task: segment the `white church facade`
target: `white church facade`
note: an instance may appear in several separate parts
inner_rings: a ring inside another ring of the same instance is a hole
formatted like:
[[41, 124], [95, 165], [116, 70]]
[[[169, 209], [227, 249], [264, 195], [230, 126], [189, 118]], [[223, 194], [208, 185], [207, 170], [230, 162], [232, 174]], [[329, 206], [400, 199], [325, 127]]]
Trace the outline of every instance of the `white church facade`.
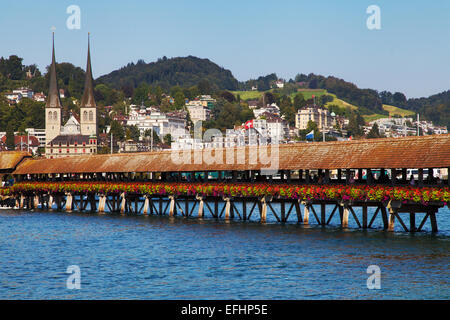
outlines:
[[55, 59], [54, 40], [53, 42], [52, 62], [50, 70], [50, 78], [49, 91], [45, 109], [46, 114], [45, 121], [46, 144], [45, 151], [46, 158], [58, 158], [70, 156], [88, 155], [97, 153], [97, 109], [94, 97], [92, 73], [90, 55], [90, 46], [88, 41], [88, 52], [86, 74], [83, 96], [81, 101], [80, 110], [80, 119], [73, 113], [64, 126], [61, 125], [62, 107], [57, 83]]

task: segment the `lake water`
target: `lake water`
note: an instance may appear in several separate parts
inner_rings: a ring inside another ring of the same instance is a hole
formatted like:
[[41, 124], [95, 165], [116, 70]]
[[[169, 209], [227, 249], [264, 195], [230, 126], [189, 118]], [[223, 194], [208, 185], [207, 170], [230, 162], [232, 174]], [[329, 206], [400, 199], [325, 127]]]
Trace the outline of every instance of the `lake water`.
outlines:
[[[285, 225], [270, 223], [274, 219], [268, 214], [269, 223], [264, 225], [254, 222], [229, 222], [206, 219], [160, 216], [134, 216], [104, 215], [83, 213], [31, 212], [16, 210], [0, 210], [0, 299], [446, 299], [450, 298], [449, 274], [450, 222], [450, 211], [446, 208], [437, 213], [439, 233], [422, 232], [414, 234], [376, 230], [340, 229], [336, 216], [329, 227], [315, 226], [314, 216], [310, 216], [311, 226], [296, 225], [293, 221]], [[367, 285], [367, 269], [368, 265], [378, 265], [381, 271], [381, 290], [368, 290]], [[66, 282], [69, 275], [66, 271], [69, 265], [78, 265], [81, 271], [81, 289], [67, 289]], [[354, 225], [350, 216], [350, 227]]]

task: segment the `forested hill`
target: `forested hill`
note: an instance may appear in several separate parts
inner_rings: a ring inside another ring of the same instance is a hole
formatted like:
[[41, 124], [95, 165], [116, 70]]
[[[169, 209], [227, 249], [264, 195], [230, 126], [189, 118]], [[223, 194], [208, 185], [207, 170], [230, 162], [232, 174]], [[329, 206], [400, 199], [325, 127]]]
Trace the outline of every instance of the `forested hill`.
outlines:
[[432, 121], [436, 123], [444, 125], [450, 128], [450, 90], [444, 92], [427, 97], [419, 98], [408, 99], [405, 103], [404, 107], [415, 112], [420, 113], [423, 117]]
[[98, 78], [95, 82], [107, 84], [117, 89], [121, 89], [125, 86], [129, 86], [136, 88], [143, 83], [160, 86], [167, 89], [173, 86], [188, 87], [197, 85], [202, 81], [208, 81], [210, 85], [219, 89], [236, 90], [238, 87], [238, 82], [234, 77], [230, 71], [221, 67], [207, 59], [203, 59], [194, 56], [170, 58], [163, 57], [156, 62], [146, 63], [140, 59], [136, 64], [130, 63], [126, 66], [120, 69]]

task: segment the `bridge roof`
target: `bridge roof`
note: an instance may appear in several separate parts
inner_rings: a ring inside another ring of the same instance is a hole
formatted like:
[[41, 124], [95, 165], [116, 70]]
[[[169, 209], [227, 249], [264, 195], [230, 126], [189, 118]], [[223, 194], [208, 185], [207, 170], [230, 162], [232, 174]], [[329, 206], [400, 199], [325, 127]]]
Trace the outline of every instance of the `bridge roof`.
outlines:
[[[241, 147], [211, 150], [167, 151], [105, 155], [96, 155], [37, 160], [29, 159], [23, 160], [13, 174], [74, 173], [117, 172], [174, 172], [232, 170], [255, 170], [266, 169], [270, 167], [281, 170], [314, 169], [338, 169], [381, 168], [445, 168], [450, 167], [450, 134], [415, 137], [374, 139], [334, 142], [300, 143], [279, 145], [278, 149], [274, 147]], [[181, 161], [176, 156], [190, 156], [191, 161]]]
[[19, 151], [4, 151], [0, 152], [0, 171], [7, 172], [5, 171], [10, 171], [14, 170], [19, 163], [26, 157], [32, 157], [30, 156], [32, 155], [27, 152]]

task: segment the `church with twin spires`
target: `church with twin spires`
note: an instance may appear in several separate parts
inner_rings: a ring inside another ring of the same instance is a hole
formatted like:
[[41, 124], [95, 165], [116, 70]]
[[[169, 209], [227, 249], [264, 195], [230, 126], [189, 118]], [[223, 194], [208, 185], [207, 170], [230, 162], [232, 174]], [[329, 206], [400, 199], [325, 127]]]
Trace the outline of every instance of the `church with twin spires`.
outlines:
[[79, 119], [73, 112], [66, 124], [62, 126], [62, 106], [60, 98], [56, 73], [54, 38], [53, 34], [52, 61], [50, 71], [50, 79], [49, 90], [45, 108], [45, 125], [46, 141], [45, 154], [47, 158], [58, 158], [72, 156], [87, 155], [97, 153], [97, 109], [94, 97], [93, 83], [90, 54], [90, 45], [88, 37], [88, 48], [86, 74], [83, 94], [80, 106], [80, 112]]

